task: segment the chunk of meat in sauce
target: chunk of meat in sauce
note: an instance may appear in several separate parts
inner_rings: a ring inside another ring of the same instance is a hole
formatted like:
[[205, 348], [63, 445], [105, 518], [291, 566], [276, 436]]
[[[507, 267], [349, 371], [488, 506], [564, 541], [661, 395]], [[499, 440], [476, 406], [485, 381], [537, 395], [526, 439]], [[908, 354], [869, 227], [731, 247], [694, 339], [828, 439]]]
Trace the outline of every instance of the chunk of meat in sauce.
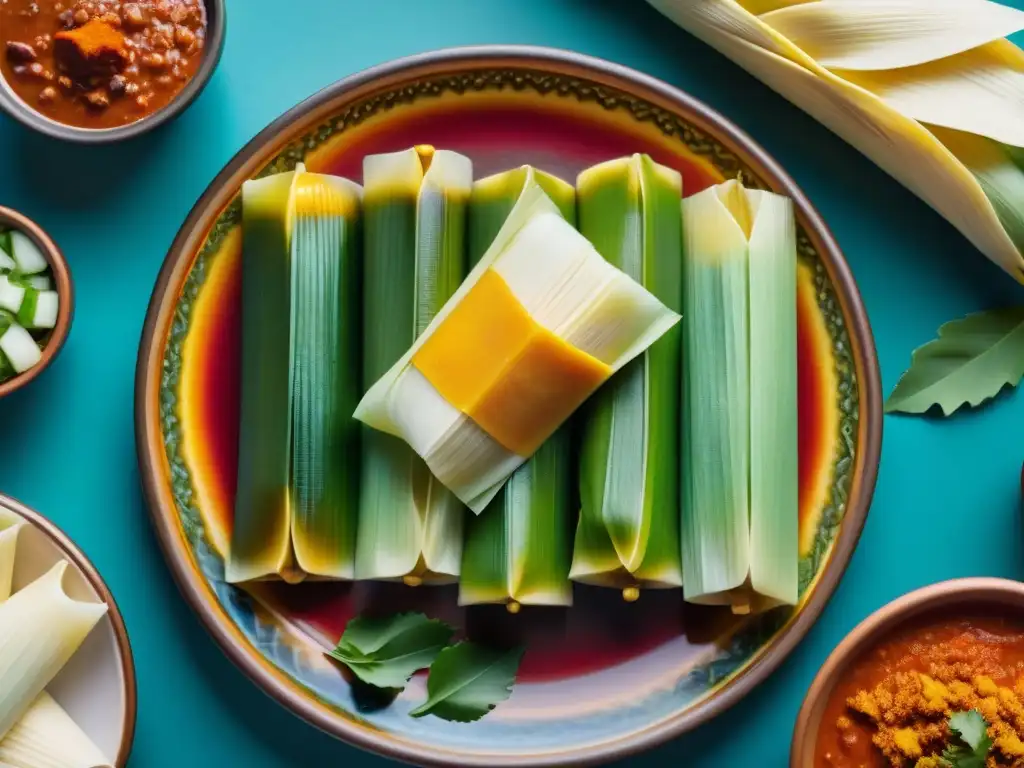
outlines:
[[54, 37], [54, 56], [59, 68], [70, 75], [72, 79], [82, 81], [94, 76], [112, 75], [123, 69], [128, 64], [129, 54], [124, 35], [107, 22], [99, 19], [93, 19], [83, 26], [67, 31], [58, 32]]

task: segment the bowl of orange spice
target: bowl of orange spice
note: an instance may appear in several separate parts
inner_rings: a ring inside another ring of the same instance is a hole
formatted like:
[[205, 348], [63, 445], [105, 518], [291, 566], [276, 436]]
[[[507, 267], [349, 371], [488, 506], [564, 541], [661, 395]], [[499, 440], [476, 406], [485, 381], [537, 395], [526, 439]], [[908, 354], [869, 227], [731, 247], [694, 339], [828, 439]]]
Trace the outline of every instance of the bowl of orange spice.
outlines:
[[59, 139], [83, 143], [108, 143], [136, 136], [176, 117], [200, 94], [219, 62], [225, 34], [225, 0], [6, 0], [0, 4], [0, 108], [30, 128]]
[[790, 768], [1014, 768], [1024, 765], [1024, 583], [992, 578], [971, 578], [938, 583], [910, 593], [881, 608], [853, 630], [827, 659], [809, 690], [797, 719], [791, 751]]

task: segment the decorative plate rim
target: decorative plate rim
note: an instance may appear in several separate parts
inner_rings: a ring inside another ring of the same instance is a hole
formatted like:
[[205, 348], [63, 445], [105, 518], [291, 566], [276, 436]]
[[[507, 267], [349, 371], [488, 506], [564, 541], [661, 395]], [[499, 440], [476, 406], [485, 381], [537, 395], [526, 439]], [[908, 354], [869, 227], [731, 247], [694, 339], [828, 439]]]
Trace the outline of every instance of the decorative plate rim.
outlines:
[[126, 768], [133, 744], [137, 718], [137, 682], [133, 655], [125, 622], [113, 595], [96, 568], [84, 553], [59, 526], [11, 496], [0, 494], [0, 506], [13, 512], [50, 539], [77, 569], [109, 608], [108, 615], [115, 636], [124, 679], [123, 693], [125, 701], [125, 712], [122, 724], [121, 741], [113, 763], [116, 768]]
[[234, 195], [230, 183], [237, 177], [249, 178], [289, 145], [279, 140], [282, 133], [300, 135], [336, 112], [339, 99], [355, 102], [363, 96], [413, 79], [487, 68], [533, 68], [610, 87], [675, 113], [734, 153], [764, 181], [790, 196], [836, 292], [850, 342], [850, 356], [857, 372], [859, 406], [857, 448], [843, 523], [813, 590], [798, 613], [749, 665], [722, 685], [715, 697], [696, 707], [619, 739], [551, 755], [459, 757], [461, 765], [588, 765], [619, 759], [658, 745], [713, 718], [737, 702], [781, 664], [821, 614], [847, 566], [862, 531], [876, 483], [882, 436], [882, 405], [880, 375], [872, 334], [856, 283], [833, 236], [805, 195], [768, 153], [730, 121], [695, 98], [655, 78], [605, 60], [554, 48], [494, 45], [443, 49], [394, 60], [344, 78], [291, 108], [248, 142], [215, 177], [189, 214], [169, 250], [151, 296], [137, 359], [135, 397], [136, 448], [147, 505], [162, 551], [180, 591], [225, 654], [267, 694], [312, 725], [351, 744], [396, 759], [423, 765], [451, 765], [436, 748], [401, 742], [365, 726], [326, 714], [320, 707], [276, 679], [245, 644], [237, 628], [214, 610], [212, 592], [181, 549], [183, 534], [165, 480], [161, 426], [151, 415], [158, 412], [165, 337], [172, 323], [178, 296], [199, 247]]

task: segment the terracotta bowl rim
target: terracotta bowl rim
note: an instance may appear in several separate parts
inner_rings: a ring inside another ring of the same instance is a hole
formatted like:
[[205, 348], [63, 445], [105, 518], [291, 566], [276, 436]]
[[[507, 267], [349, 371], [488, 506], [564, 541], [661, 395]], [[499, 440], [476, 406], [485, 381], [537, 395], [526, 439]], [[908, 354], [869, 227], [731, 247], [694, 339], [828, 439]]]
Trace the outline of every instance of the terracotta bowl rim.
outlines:
[[201, 65], [192, 79], [170, 102], [160, 109], [132, 123], [111, 128], [93, 129], [70, 125], [50, 119], [17, 96], [0, 74], [0, 110], [31, 130], [55, 139], [78, 144], [107, 144], [128, 140], [149, 132], [164, 124], [172, 121], [188, 108], [206, 87], [213, 75], [222, 56], [226, 35], [226, 0], [203, 0], [208, 16], [207, 36]]
[[0, 506], [9, 509], [50, 539], [82, 575], [99, 596], [109, 606], [108, 615], [115, 635], [124, 682], [123, 691], [125, 710], [121, 732], [121, 741], [114, 762], [115, 768], [126, 768], [134, 739], [137, 715], [137, 685], [135, 665], [129, 637], [123, 617], [113, 595], [96, 568], [80, 548], [56, 524], [11, 496], [0, 494]]
[[[157, 278], [143, 330], [136, 372], [136, 446], [147, 505], [162, 551], [181, 593], [223, 652], [260, 688], [287, 709], [319, 729], [356, 746], [401, 761], [430, 766], [584, 766], [621, 759], [663, 743], [702, 724], [734, 705], [781, 664], [818, 618], [844, 572], [861, 533], [875, 487], [881, 447], [882, 401], [878, 360], [866, 312], [851, 271], [829, 229], [800, 188], [765, 150], [733, 123], [699, 100], [660, 80], [615, 63], [566, 50], [534, 46], [490, 45], [441, 49], [393, 60], [346, 77], [308, 98], [278, 117], [241, 149], [209, 185], [183, 223]], [[178, 513], [165, 487], [166, 464], [158, 414], [163, 351], [178, 295], [194, 254], [243, 179], [247, 179], [278, 152], [287, 137], [320, 124], [345, 103], [422, 78], [487, 68], [537, 70], [605, 85], [663, 107], [715, 137], [769, 185], [791, 197], [834, 287], [844, 316], [859, 384], [858, 446], [843, 523], [813, 589], [790, 624], [740, 673], [718, 688], [713, 700], [610, 742], [531, 755], [465, 754], [409, 743], [333, 714], [262, 666], [255, 654], [217, 607], [203, 576], [196, 572], [184, 547]]]
[[40, 362], [26, 371], [0, 384], [0, 399], [28, 385], [52, 363], [63, 347], [69, 335], [74, 314], [75, 296], [74, 286], [69, 265], [62, 251], [45, 231], [30, 218], [9, 208], [0, 206], [0, 226], [7, 226], [22, 231], [40, 248], [51, 267], [59, 302], [57, 321], [49, 340], [42, 350]]
[[970, 600], [972, 605], [985, 605], [1016, 606], [1020, 615], [1024, 618], [1024, 583], [1008, 579], [992, 577], [971, 577], [947, 580], [919, 588], [896, 598], [872, 613], [847, 634], [826, 659], [808, 690], [797, 717], [791, 747], [790, 768], [812, 768], [821, 713], [815, 710], [829, 695], [846, 669], [873, 645], [910, 620], [947, 605], [955, 606]]

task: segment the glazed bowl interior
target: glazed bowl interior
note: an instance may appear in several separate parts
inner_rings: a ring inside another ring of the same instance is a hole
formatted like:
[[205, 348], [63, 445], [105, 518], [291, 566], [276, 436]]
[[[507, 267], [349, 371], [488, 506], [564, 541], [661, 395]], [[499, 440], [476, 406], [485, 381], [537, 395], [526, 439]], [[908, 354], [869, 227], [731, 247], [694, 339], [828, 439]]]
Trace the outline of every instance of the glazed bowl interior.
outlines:
[[50, 266], [59, 303], [57, 320], [48, 340], [41, 351], [41, 359], [36, 365], [0, 384], [0, 397], [5, 396], [27, 385], [52, 363], [63, 346], [69, 333], [74, 311], [74, 289], [69, 267], [63, 253], [50, 237], [34, 222], [23, 215], [9, 209], [0, 207], [0, 228], [7, 227], [20, 230], [32, 240], [44, 255]]
[[56, 526], [14, 500], [0, 495], [0, 507], [27, 522], [18, 533], [12, 589], [15, 593], [43, 575], [63, 559], [69, 563], [63, 582], [66, 592], [74, 599], [108, 604], [108, 612], [46, 689], [63, 707], [114, 766], [126, 766], [134, 735], [136, 712], [136, 683], [132, 656], [123, 620], [111, 593], [87, 558]]
[[991, 578], [973, 578], [943, 582], [911, 592], [881, 608], [858, 625], [829, 656], [810, 687], [798, 716], [792, 742], [790, 768], [813, 768], [818, 735], [829, 699], [848, 671], [874, 647], [898, 631], [925, 617], [954, 619], [989, 612], [1008, 618], [1024, 619], [1024, 584], [1013, 581]]
[[219, 62], [223, 49], [226, 31], [226, 0], [204, 0], [207, 13], [207, 34], [202, 63], [194, 76], [180, 92], [164, 107], [132, 123], [112, 128], [94, 129], [73, 126], [53, 120], [40, 113], [18, 96], [4, 78], [0, 75], [0, 109], [27, 127], [50, 137], [74, 143], [89, 144], [107, 144], [129, 139], [148, 132], [176, 118], [195, 100], [209, 82]]

